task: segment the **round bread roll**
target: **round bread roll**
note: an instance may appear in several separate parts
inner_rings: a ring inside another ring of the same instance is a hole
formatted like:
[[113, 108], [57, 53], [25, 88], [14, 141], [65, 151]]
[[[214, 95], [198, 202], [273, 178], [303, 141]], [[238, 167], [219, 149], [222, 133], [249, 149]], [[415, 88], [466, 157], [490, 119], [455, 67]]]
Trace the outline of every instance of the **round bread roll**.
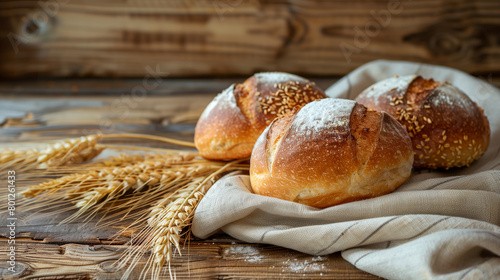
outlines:
[[286, 73], [270, 72], [255, 74], [243, 83], [232, 85], [217, 96], [206, 108], [199, 119], [195, 129], [195, 144], [202, 157], [209, 159], [226, 160], [250, 157], [255, 142], [265, 128], [276, 118], [291, 111], [296, 106], [300, 107], [311, 101], [327, 97], [314, 83], [301, 77]]
[[405, 182], [410, 176], [413, 160], [411, 141], [403, 126], [388, 114], [370, 110], [352, 100], [328, 98], [308, 103], [295, 114], [289, 114], [274, 121], [258, 138], [251, 156], [250, 167], [250, 178], [254, 193], [300, 203], [321, 208], [348, 202], [375, 197], [391, 192]]
[[407, 76], [390, 78], [377, 83], [363, 91], [355, 100], [373, 110], [384, 111], [390, 114], [402, 124], [408, 132], [411, 138], [415, 156], [414, 167], [436, 169], [468, 166], [484, 154], [489, 144], [490, 132], [489, 123], [482, 109], [458, 88], [447, 82], [437, 82], [432, 79], [425, 79], [420, 76], [413, 75]]

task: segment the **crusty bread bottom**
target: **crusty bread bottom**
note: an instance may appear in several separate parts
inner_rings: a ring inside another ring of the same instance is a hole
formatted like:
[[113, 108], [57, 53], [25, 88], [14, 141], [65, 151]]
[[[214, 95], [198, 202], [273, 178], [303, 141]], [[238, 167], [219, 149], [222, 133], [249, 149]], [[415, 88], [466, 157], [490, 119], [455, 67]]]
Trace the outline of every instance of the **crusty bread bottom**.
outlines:
[[[253, 185], [254, 190], [262, 195], [270, 196], [299, 203], [321, 208], [332, 205], [336, 205], [349, 202], [371, 198], [386, 194], [392, 192], [404, 183], [408, 178], [408, 170], [411, 169], [412, 163], [410, 159], [407, 161], [402, 161], [400, 165], [389, 169], [385, 169], [377, 175], [369, 174], [362, 174], [354, 173], [348, 180], [332, 182], [324, 181], [317, 181], [309, 185], [300, 187], [302, 190], [292, 193], [283, 192], [281, 197], [276, 193], [268, 193], [265, 189], [277, 189], [267, 187], [268, 184], [276, 185], [281, 183], [286, 184], [294, 184], [289, 178], [281, 178], [282, 180], [275, 178], [270, 178], [268, 173], [262, 174], [253, 174], [252, 179], [259, 188], [257, 191]], [[283, 185], [283, 189], [290, 189]]]

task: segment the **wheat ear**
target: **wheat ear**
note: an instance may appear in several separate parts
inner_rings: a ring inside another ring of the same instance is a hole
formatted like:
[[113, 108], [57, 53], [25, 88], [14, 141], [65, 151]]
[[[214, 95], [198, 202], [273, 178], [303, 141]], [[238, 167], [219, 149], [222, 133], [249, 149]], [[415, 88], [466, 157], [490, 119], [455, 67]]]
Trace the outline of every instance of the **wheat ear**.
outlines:
[[[25, 197], [32, 198], [46, 192], [54, 192], [67, 187], [69, 193], [77, 192], [76, 190], [83, 189], [89, 185], [89, 187], [94, 186], [100, 182], [105, 182], [104, 178], [101, 178], [102, 171], [126, 166], [144, 161], [146, 158], [151, 160], [155, 159], [160, 160], [166, 156], [158, 154], [153, 155], [136, 155], [120, 154], [117, 156], [108, 158], [96, 163], [79, 166], [77, 169], [85, 172], [75, 173], [32, 186], [20, 193]], [[76, 170], [76, 167], [68, 167], [64, 168], [58, 168], [57, 173], [68, 173]]]
[[20, 193], [25, 197], [30, 198], [34, 198], [45, 192], [53, 192], [59, 190], [68, 186], [75, 182], [81, 183], [86, 181], [87, 178], [92, 176], [89, 174], [70, 174], [72, 175], [67, 175], [63, 177], [46, 182], [33, 186], [32, 186], [25, 190]]
[[64, 140], [57, 142], [42, 150], [38, 149], [31, 149], [27, 150], [17, 149], [7, 149], [0, 153], [0, 170], [15, 169], [18, 171], [34, 168], [41, 168], [56, 167], [83, 162], [92, 159], [101, 153], [107, 147], [104, 145], [96, 145], [100, 139], [121, 138], [132, 138], [159, 141], [172, 144], [189, 147], [195, 147], [194, 143], [158, 136], [138, 134], [110, 134], [106, 135], [98, 134], [94, 134], [75, 139]]
[[96, 180], [104, 180], [102, 186], [91, 188], [93, 189], [83, 188], [77, 188], [68, 192], [82, 194], [81, 199], [77, 202], [76, 206], [82, 208], [91, 206], [105, 197], [111, 198], [122, 195], [132, 189], [137, 191], [146, 186], [154, 186], [160, 184], [164, 184], [188, 172], [173, 172], [169, 170], [173, 165], [188, 162], [194, 158], [194, 154], [182, 154], [180, 155], [166, 155], [160, 160], [148, 160], [124, 167], [102, 169], [96, 176]]
[[100, 154], [105, 147], [97, 144], [100, 137], [99, 135], [90, 135], [76, 139], [72, 139], [59, 141], [51, 145], [44, 149], [36, 149], [22, 150], [16, 149], [3, 151], [0, 155], [0, 164], [4, 170], [9, 169], [24, 170], [32, 168], [46, 168], [78, 163], [90, 160]]

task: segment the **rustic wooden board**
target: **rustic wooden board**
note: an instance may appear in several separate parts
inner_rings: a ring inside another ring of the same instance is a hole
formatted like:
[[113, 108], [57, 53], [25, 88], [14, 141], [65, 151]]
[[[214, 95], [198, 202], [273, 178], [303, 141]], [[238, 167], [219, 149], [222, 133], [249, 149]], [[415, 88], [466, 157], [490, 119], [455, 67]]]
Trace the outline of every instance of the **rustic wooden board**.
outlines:
[[[177, 279], [380, 279], [356, 269], [341, 258], [340, 254], [333, 254], [320, 257], [303, 254], [279, 247], [266, 245], [245, 244], [225, 239], [215, 239], [200, 241], [191, 241], [190, 245], [182, 250], [182, 256], [176, 255], [172, 267], [172, 271]], [[21, 273], [13, 277], [5, 277], [5, 269], [0, 267], [0, 275], [8, 279], [65, 279], [120, 279], [124, 269], [116, 269], [113, 264], [124, 250], [126, 246], [110, 245], [54, 244], [25, 239], [17, 241], [17, 249], [19, 258], [17, 264]], [[9, 252], [5, 241], [0, 240], [0, 262], [5, 263]], [[129, 279], [137, 279], [144, 264], [142, 261], [131, 275]], [[162, 272], [161, 279], [170, 279], [166, 266]]]
[[[114, 132], [137, 132], [170, 136], [177, 139], [192, 140], [195, 121], [208, 102], [223, 88], [234, 80], [170, 80], [161, 85], [157, 91], [134, 103], [130, 103], [127, 114], [112, 110], [113, 102], [130, 96], [130, 89], [139, 84], [140, 80], [117, 81], [97, 80], [63, 81], [44, 81], [0, 82], [0, 113], [6, 117], [0, 128], [0, 146], [31, 146], [42, 140], [79, 136], [100, 128], [98, 119], [107, 118], [116, 124]], [[5, 266], [10, 248], [8, 243], [9, 231], [6, 222], [0, 223], [0, 279], [119, 279], [124, 270], [115, 270], [112, 265], [126, 248], [125, 243], [130, 240], [131, 230], [118, 238], [115, 234], [126, 227], [131, 221], [121, 221], [112, 227], [97, 225], [98, 217], [88, 222], [77, 221], [67, 224], [59, 225], [72, 211], [49, 215], [27, 211], [20, 203], [16, 211], [18, 219], [16, 230], [16, 259], [20, 274], [7, 277]], [[245, 243], [221, 233], [204, 240], [192, 239], [188, 247], [182, 248], [182, 256], [176, 256], [172, 264], [177, 279], [377, 279], [379, 278], [359, 270], [344, 260], [339, 253], [318, 257], [275, 246]], [[20, 174], [15, 182], [20, 189], [36, 182], [27, 178], [39, 178], [36, 173]], [[110, 142], [111, 143], [151, 146], [172, 147], [161, 143], [130, 141]], [[146, 260], [145, 256], [129, 279], [137, 279]], [[327, 86], [337, 79], [332, 78], [319, 82]], [[161, 279], [169, 279], [168, 270], [165, 266]], [[0, 213], [0, 221], [7, 221], [6, 213]]]
[[25, 1], [5, 0], [0, 2], [0, 77], [48, 76], [67, 77], [73, 76], [122, 77], [216, 75], [245, 75], [264, 70], [277, 70], [301, 74], [344, 75], [361, 64], [380, 58], [425, 62], [446, 65], [474, 73], [500, 72], [500, 2], [493, 0], [443, 0], [439, 1], [373, 0], [335, 1], [206, 0], [146, 1], [29, 0]]

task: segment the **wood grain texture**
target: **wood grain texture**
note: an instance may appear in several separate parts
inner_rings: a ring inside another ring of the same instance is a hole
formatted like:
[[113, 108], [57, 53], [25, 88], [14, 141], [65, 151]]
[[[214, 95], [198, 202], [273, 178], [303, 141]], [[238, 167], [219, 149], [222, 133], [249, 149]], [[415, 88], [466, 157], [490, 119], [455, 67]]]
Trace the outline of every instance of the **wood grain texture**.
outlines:
[[379, 58], [425, 62], [451, 66], [472, 73], [500, 72], [500, 2], [493, 0], [442, 0], [438, 1], [374, 0], [336, 1], [204, 0], [150, 1], [116, 0], [94, 1], [74, 0], [29, 0], [25, 1], [3, 0], [0, 4], [0, 77], [54, 76], [59, 77], [81, 76], [118, 77], [225, 75], [249, 75], [257, 71], [274, 70], [310, 75], [344, 75], [361, 64]]
[[[176, 255], [171, 266], [176, 279], [381, 279], [356, 269], [344, 260], [338, 253], [320, 257], [311, 256], [275, 246], [238, 243], [236, 241], [212, 239], [204, 241], [193, 240], [188, 247], [182, 248], [182, 256]], [[108, 279], [120, 279], [124, 269], [119, 269], [113, 264], [127, 247], [122, 245], [104, 245], [96, 244], [92, 245], [71, 243], [67, 244], [55, 244], [42, 242], [34, 240], [21, 239], [16, 243], [17, 257], [16, 267], [20, 273], [14, 276], [8, 276], [4, 268], [0, 268], [0, 275], [5, 279], [93, 279], [97, 280]], [[6, 240], [0, 238], [0, 262], [5, 263], [9, 252]], [[146, 260], [144, 257], [131, 275], [129, 279], [137, 279]], [[167, 266], [163, 268], [161, 279], [170, 279]]]
[[[144, 95], [134, 95], [134, 88], [142, 85], [144, 79], [116, 80], [82, 80], [10, 81], [0, 82], [0, 123], [2, 127], [0, 131], [0, 141], [29, 141], [35, 139], [54, 139], [98, 133], [142, 133], [169, 137], [193, 142], [195, 124], [202, 112], [215, 95], [235, 82], [242, 82], [245, 78], [234, 79], [163, 79], [157, 86], [146, 91]], [[314, 79], [319, 87], [325, 89], [338, 79], [337, 77]], [[179, 147], [165, 145], [161, 143], [148, 143], [148, 145], [175, 148]], [[138, 140], [127, 140], [129, 144], [140, 144]]]

